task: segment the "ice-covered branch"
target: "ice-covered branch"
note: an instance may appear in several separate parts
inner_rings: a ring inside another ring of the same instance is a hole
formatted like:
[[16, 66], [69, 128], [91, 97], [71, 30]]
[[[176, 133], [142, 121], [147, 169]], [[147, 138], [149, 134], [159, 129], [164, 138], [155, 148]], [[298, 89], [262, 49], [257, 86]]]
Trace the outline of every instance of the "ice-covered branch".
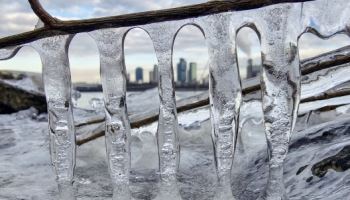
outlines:
[[0, 48], [15, 46], [31, 42], [40, 39], [53, 36], [69, 34], [73, 34], [92, 31], [97, 29], [122, 27], [142, 25], [151, 23], [176, 20], [185, 19], [230, 11], [245, 10], [281, 3], [290, 2], [305, 2], [311, 0], [283, 0], [279, 1], [273, 0], [246, 0], [224, 1], [214, 1], [193, 5], [174, 8], [161, 10], [143, 12], [116, 16], [78, 20], [63, 21], [50, 16], [40, 4], [38, 0], [28, 0], [34, 11], [45, 24], [47, 26], [31, 31], [6, 37], [0, 39]]

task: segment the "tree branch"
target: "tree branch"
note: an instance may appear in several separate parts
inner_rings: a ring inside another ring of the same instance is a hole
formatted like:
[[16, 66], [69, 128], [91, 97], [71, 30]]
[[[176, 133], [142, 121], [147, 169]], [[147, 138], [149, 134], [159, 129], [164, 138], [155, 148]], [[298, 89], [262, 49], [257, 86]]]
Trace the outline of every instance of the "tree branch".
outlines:
[[200, 4], [193, 5], [174, 8], [154, 11], [150, 11], [116, 16], [79, 20], [64, 21], [55, 19], [45, 11], [37, 0], [28, 0], [36, 14], [44, 22], [47, 27], [24, 33], [7, 37], [0, 39], [0, 48], [25, 44], [36, 40], [57, 35], [69, 34], [73, 34], [92, 31], [97, 29], [122, 27], [135, 26], [159, 22], [185, 19], [231, 11], [247, 10], [250, 9], [258, 8], [274, 4], [292, 2], [300, 2], [313, 1], [311, 0], [246, 0], [224, 1], [212, 1]]
[[50, 27], [54, 27], [56, 23], [59, 23], [60, 21], [52, 17], [42, 6], [39, 1], [40, 0], [28, 0], [29, 4], [30, 4], [32, 9], [34, 12], [45, 25], [46, 26]]
[[[301, 61], [301, 67], [302, 75], [306, 75], [316, 71], [329, 68], [350, 62], [350, 45], [342, 48], [314, 57]], [[177, 108], [177, 112], [179, 113], [187, 111], [201, 107], [209, 105], [209, 93], [202, 93], [202, 94], [186, 99], [181, 100], [176, 102]], [[145, 125], [152, 123], [158, 120], [158, 110], [156, 109], [143, 114], [134, 116], [130, 116], [131, 128], [138, 128]], [[350, 95], [350, 89], [345, 88], [338, 90], [336, 90], [333, 88], [322, 93], [316, 96], [307, 98], [302, 98], [300, 103], [304, 103], [312, 101], [323, 100], [325, 99]], [[242, 90], [243, 94], [248, 94], [254, 92], [260, 91], [260, 76], [255, 78], [242, 81]], [[81, 145], [98, 138], [104, 136], [105, 133], [103, 129], [97, 131], [82, 135], [77, 136], [77, 145]], [[81, 127], [85, 125], [96, 123], [104, 123], [104, 118], [102, 117], [98, 119], [95, 118], [90, 121], [81, 123], [76, 125], [76, 127]], [[328, 109], [332, 107], [327, 107]]]

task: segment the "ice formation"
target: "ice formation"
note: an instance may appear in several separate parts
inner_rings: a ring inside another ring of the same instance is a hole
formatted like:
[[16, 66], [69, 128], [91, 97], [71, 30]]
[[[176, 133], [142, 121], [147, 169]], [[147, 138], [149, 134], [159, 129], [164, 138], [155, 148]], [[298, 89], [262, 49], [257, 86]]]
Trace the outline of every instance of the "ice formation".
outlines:
[[[283, 164], [288, 152], [289, 143], [296, 119], [301, 94], [307, 97], [322, 93], [335, 85], [347, 82], [347, 78], [343, 76], [347, 66], [342, 66], [319, 73], [318, 78], [309, 77], [304, 83], [306, 87], [301, 92], [298, 47], [298, 38], [305, 32], [313, 32], [324, 39], [338, 33], [347, 33], [350, 21], [349, 12], [350, 2], [346, 0], [318, 0], [302, 3], [284, 3], [246, 11], [234, 11], [191, 19], [150, 24], [141, 26], [151, 37], [158, 60], [159, 72], [159, 95], [160, 103], [157, 135], [159, 158], [160, 189], [157, 199], [169, 197], [173, 199], [181, 199], [177, 179], [180, 152], [179, 149], [178, 126], [172, 67], [173, 42], [178, 30], [184, 25], [193, 24], [199, 27], [205, 36], [210, 59], [210, 104], [215, 163], [218, 183], [214, 199], [233, 199], [231, 188], [231, 172], [235, 149], [236, 139], [239, 127], [238, 121], [241, 101], [241, 88], [236, 57], [236, 33], [243, 27], [248, 26], [255, 30], [260, 37], [262, 60], [262, 73], [261, 78], [263, 119], [269, 154], [269, 174], [265, 192], [258, 198], [270, 200], [287, 199], [283, 177]], [[104, 94], [106, 121], [106, 144], [109, 169], [113, 184], [113, 199], [130, 199], [129, 181], [130, 169], [130, 126], [127, 114], [126, 104], [125, 71], [123, 49], [123, 40], [127, 31], [135, 27], [99, 30], [89, 33], [95, 39], [100, 52], [102, 81]], [[67, 49], [72, 36], [64, 35], [39, 40], [30, 44], [39, 52], [43, 64], [44, 80], [49, 112], [49, 130], [51, 138], [51, 158], [56, 171], [61, 199], [75, 199], [74, 191], [72, 186], [75, 162], [75, 137], [71, 101], [71, 85]], [[1, 59], [11, 58], [20, 47], [0, 50]], [[324, 85], [335, 76], [340, 77], [331, 84]], [[305, 104], [303, 109], [307, 110], [309, 105]]]
[[300, 95], [300, 75], [298, 49], [297, 47], [298, 29], [300, 27], [299, 20], [294, 20], [299, 18], [300, 5], [296, 4], [284, 4], [265, 8], [262, 12], [257, 14], [256, 23], [255, 24], [260, 34], [262, 57], [262, 73], [261, 77], [262, 97], [262, 104], [264, 116], [264, 122], [268, 148], [269, 158], [269, 177], [265, 193], [261, 198], [274, 200], [286, 198], [283, 179], [283, 164], [288, 152], [288, 148], [292, 130], [296, 120]]
[[153, 42], [156, 55], [158, 60], [159, 74], [159, 95], [160, 101], [159, 118], [157, 134], [159, 158], [159, 167], [161, 182], [160, 191], [156, 199], [165, 199], [169, 197], [176, 199], [181, 199], [177, 185], [177, 174], [179, 162], [179, 146], [177, 113], [175, 96], [174, 79], [172, 64], [173, 44], [176, 33], [179, 27], [176, 26], [178, 22], [172, 23], [151, 24], [145, 27], [149, 34]]
[[31, 44], [38, 52], [41, 58], [43, 66], [43, 78], [45, 87], [45, 91], [48, 107], [49, 130], [50, 136], [50, 149], [52, 165], [53, 165], [56, 172], [60, 198], [62, 200], [76, 200], [73, 184], [75, 163], [76, 144], [75, 131], [72, 108], [71, 97], [71, 79], [68, 56], [68, 46], [73, 36], [68, 35], [63, 36], [58, 36], [36, 41]]
[[211, 109], [212, 135], [214, 145], [215, 153], [214, 153], [218, 178], [218, 190], [214, 199], [231, 199], [233, 198], [231, 190], [230, 178], [236, 140], [236, 135], [238, 127], [238, 116], [241, 100], [241, 87], [235, 51], [235, 36], [230, 28], [230, 15], [222, 14], [207, 17], [203, 21], [203, 27], [209, 53], [210, 81], [210, 85], [209, 89]]
[[90, 35], [95, 39], [100, 53], [101, 77], [105, 104], [106, 126], [105, 132], [106, 140], [106, 146], [109, 170], [113, 186], [113, 199], [127, 200], [131, 198], [129, 187], [129, 177], [131, 164], [130, 161], [130, 124], [127, 113], [126, 102], [126, 74], [122, 47], [125, 31], [124, 29], [108, 29], [91, 32]]

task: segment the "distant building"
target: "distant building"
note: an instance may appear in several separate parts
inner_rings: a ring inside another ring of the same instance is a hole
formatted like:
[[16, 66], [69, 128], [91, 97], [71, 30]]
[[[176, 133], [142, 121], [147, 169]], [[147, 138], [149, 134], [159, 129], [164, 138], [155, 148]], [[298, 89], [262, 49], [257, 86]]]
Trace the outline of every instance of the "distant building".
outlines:
[[252, 59], [248, 59], [247, 74], [247, 79], [250, 78], [252, 78], [258, 76], [260, 73], [260, 66], [258, 65], [253, 65], [253, 61]]
[[127, 75], [126, 80], [127, 78], [127, 83], [131, 82], [130, 81], [130, 73], [127, 73]]
[[205, 76], [202, 80], [202, 84], [204, 85], [208, 85], [209, 83], [209, 75]]
[[149, 75], [150, 77], [150, 83], [157, 83], [159, 78], [158, 76], [159, 76], [158, 70], [158, 66], [156, 65], [154, 65], [153, 70], [154, 71], [151, 71]]
[[138, 83], [142, 83], [143, 81], [143, 68], [139, 67], [137, 67], [136, 70], [136, 75], [135, 73], [136, 77], [135, 75], [136, 79], [137, 84]]
[[149, 71], [149, 83], [153, 83], [154, 79], [153, 81], [154, 78], [153, 75], [153, 71]]
[[197, 64], [193, 62], [192, 61], [189, 65], [188, 78], [188, 82], [192, 84], [196, 83], [197, 81]]
[[180, 59], [180, 60], [178, 64], [177, 65], [177, 81], [181, 84], [185, 84], [186, 82], [186, 76], [187, 64], [185, 59], [181, 58]]

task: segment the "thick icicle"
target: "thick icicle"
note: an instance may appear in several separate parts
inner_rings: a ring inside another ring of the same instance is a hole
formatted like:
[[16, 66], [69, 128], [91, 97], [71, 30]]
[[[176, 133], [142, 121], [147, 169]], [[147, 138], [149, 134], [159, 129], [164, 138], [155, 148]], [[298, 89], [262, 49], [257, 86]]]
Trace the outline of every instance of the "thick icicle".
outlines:
[[158, 142], [159, 162], [159, 167], [161, 179], [160, 191], [156, 199], [181, 199], [177, 185], [177, 174], [179, 162], [179, 149], [178, 126], [176, 106], [174, 81], [173, 78], [173, 69], [172, 65], [173, 43], [176, 32], [178, 29], [177, 22], [168, 22], [166, 23], [153, 24], [146, 27], [147, 30], [153, 42], [158, 61], [159, 71], [159, 94], [160, 100], [159, 119], [157, 135]]
[[283, 174], [283, 163], [288, 152], [288, 148], [292, 130], [296, 121], [297, 114], [300, 97], [300, 77], [299, 60], [297, 42], [298, 35], [300, 32], [300, 4], [282, 4], [269, 7], [262, 11], [261, 15], [257, 20], [257, 26], [261, 36], [262, 64], [263, 66], [261, 78], [262, 92], [262, 97], [265, 131], [268, 145], [269, 161], [269, 177], [266, 191], [262, 199], [274, 200], [287, 199], [284, 187]]
[[107, 153], [109, 170], [113, 186], [113, 200], [127, 200], [131, 199], [131, 194], [129, 188], [129, 177], [131, 164], [130, 161], [130, 122], [127, 114], [126, 99], [126, 75], [123, 48], [123, 40], [127, 29], [121, 28], [123, 29], [108, 29], [91, 32], [90, 35], [95, 39], [100, 53], [101, 77], [105, 104], [106, 124], [106, 149]]
[[71, 99], [71, 79], [68, 55], [68, 44], [70, 43], [72, 36], [64, 35], [39, 40], [31, 44], [38, 52], [41, 58], [43, 67], [43, 77], [48, 108], [49, 127], [50, 137], [50, 150], [52, 163], [56, 172], [60, 198], [62, 200], [75, 200], [76, 198], [74, 194], [73, 183], [75, 163], [75, 154], [76, 150], [75, 139], [75, 133]]
[[215, 199], [225, 200], [228, 199], [233, 199], [231, 187], [231, 172], [235, 147], [237, 130], [238, 128], [238, 118], [239, 110], [242, 99], [241, 90], [241, 86], [235, 51], [235, 33], [230, 31], [230, 16], [225, 14], [218, 15], [215, 15], [204, 18], [203, 27], [205, 33], [209, 55], [210, 81], [210, 96], [211, 112], [212, 134], [215, 152], [215, 157], [218, 179], [218, 190], [216, 193]]

